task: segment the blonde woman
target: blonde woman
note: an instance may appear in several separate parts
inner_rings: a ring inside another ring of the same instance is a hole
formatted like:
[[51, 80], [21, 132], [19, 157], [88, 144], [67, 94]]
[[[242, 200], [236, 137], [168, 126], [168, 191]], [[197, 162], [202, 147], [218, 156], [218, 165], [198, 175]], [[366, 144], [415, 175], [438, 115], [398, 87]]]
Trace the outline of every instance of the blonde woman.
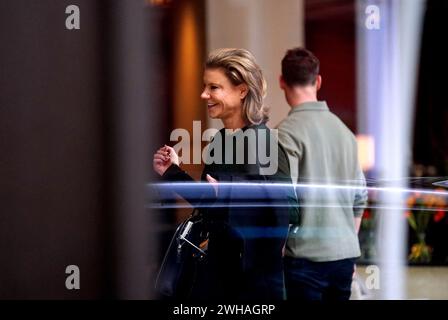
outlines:
[[[201, 97], [206, 103], [209, 116], [214, 119], [220, 119], [225, 127], [217, 133], [209, 146], [209, 157], [202, 174], [202, 181], [210, 184], [197, 189], [202, 193], [194, 199], [206, 199], [207, 207], [201, 206], [183, 189], [175, 190], [182, 196], [193, 204], [199, 206], [201, 214], [207, 222], [208, 230], [210, 234], [206, 262], [198, 265], [186, 290], [178, 293], [178, 297], [200, 300], [230, 299], [249, 300], [280, 300], [284, 298], [284, 290], [282, 256], [282, 249], [286, 239], [290, 213], [284, 205], [286, 201], [294, 201], [293, 195], [287, 192], [276, 193], [275, 197], [266, 185], [276, 181], [289, 182], [289, 165], [284, 151], [277, 143], [266, 124], [268, 111], [263, 102], [266, 91], [266, 83], [261, 71], [252, 54], [245, 49], [219, 49], [210, 53], [205, 65], [204, 76], [204, 87]], [[180, 168], [177, 153], [170, 147], [166, 146], [159, 149], [154, 156], [153, 165], [155, 171], [161, 175], [163, 180], [177, 182], [193, 182], [192, 178]], [[263, 173], [263, 165], [259, 153], [261, 149], [268, 150], [271, 157], [269, 166], [276, 168], [275, 172]], [[243, 189], [227, 183], [254, 182]], [[239, 139], [245, 143], [240, 144], [228, 143]], [[281, 205], [272, 205], [274, 197]], [[243, 200], [252, 199], [252, 202]]]

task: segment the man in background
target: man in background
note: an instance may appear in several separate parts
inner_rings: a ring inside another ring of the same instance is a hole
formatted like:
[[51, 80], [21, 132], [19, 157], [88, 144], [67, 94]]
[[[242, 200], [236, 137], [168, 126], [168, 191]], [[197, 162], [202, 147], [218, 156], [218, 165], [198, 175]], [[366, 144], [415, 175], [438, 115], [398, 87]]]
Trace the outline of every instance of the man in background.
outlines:
[[360, 257], [360, 249], [357, 235], [360, 226], [363, 210], [367, 201], [367, 191], [365, 187], [365, 179], [359, 164], [357, 152], [357, 143], [354, 135], [337, 116], [330, 111], [326, 102], [317, 100], [317, 92], [322, 84], [322, 78], [319, 74], [319, 60], [309, 51], [303, 48], [296, 48], [287, 51], [282, 61], [282, 74], [280, 78], [280, 86], [291, 109], [288, 115], [278, 126], [279, 140], [288, 155], [293, 183], [297, 183], [297, 194], [300, 206], [300, 219], [292, 222], [285, 250], [285, 277], [288, 300], [349, 300], [356, 257]]

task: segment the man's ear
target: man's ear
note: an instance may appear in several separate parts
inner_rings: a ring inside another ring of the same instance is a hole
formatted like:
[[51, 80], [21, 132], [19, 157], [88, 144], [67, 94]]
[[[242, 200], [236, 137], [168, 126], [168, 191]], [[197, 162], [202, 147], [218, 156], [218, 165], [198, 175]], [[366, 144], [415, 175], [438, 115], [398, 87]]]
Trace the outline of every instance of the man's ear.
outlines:
[[279, 78], [279, 85], [282, 90], [285, 90], [286, 84], [284, 79], [282, 75], [280, 75]]
[[321, 87], [322, 83], [322, 77], [319, 75], [317, 75], [316, 80], [316, 91], [319, 91]]

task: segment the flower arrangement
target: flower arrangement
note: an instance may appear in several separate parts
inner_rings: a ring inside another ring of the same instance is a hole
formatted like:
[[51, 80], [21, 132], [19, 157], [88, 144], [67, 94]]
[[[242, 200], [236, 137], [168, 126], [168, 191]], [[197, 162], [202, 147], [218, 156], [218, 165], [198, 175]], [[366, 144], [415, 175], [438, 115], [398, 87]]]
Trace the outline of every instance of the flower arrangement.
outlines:
[[409, 262], [416, 263], [427, 263], [431, 262], [432, 254], [432, 248], [426, 242], [426, 232], [432, 217], [435, 223], [441, 220], [445, 217], [446, 203], [444, 197], [437, 194], [437, 191], [445, 191], [442, 189], [436, 189], [435, 192], [427, 193], [421, 193], [417, 192], [409, 196], [407, 200], [407, 205], [408, 211], [406, 211], [406, 217], [410, 227], [415, 233], [418, 242], [412, 245], [409, 256], [408, 255]]

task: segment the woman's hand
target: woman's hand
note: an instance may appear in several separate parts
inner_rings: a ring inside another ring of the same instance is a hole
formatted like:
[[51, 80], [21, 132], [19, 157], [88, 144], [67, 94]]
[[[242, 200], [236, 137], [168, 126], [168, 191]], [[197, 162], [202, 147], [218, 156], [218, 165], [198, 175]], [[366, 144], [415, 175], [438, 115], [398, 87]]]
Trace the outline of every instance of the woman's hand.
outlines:
[[212, 177], [208, 174], [206, 176], [207, 181], [211, 184], [214, 189], [215, 193], [215, 196], [217, 196], [218, 192], [218, 181]]
[[159, 175], [163, 175], [168, 168], [173, 164], [179, 165], [179, 160], [178, 156], [172, 147], [165, 145], [165, 146], [159, 149], [158, 150], [154, 155], [153, 162], [153, 168]]

